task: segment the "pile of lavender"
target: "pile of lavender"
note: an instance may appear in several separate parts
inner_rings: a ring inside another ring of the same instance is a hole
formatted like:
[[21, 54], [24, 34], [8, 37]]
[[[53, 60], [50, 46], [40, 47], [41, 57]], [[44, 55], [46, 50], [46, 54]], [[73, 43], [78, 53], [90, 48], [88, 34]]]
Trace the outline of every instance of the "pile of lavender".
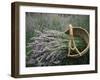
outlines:
[[27, 55], [26, 59], [27, 57], [26, 62], [27, 66], [48, 66], [57, 65], [61, 65], [63, 64], [63, 60], [66, 58], [67, 54], [67, 47], [68, 41], [67, 39], [68, 35], [63, 32], [58, 31], [54, 30], [44, 30], [43, 32], [36, 30], [34, 31], [38, 34], [37, 35], [36, 37], [33, 37], [29, 40], [33, 41], [31, 43], [27, 43], [27, 48], [31, 48], [27, 53], [28, 57]]

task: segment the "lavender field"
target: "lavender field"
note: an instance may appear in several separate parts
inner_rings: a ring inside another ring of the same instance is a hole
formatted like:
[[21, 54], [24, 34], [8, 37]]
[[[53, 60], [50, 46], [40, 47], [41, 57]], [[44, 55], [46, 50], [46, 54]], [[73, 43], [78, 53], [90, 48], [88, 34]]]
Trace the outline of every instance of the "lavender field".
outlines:
[[[71, 24], [75, 27], [81, 27], [85, 29], [89, 32], [89, 16], [87, 15], [79, 15], [67, 14], [63, 14], [45, 13], [36, 13], [26, 12], [26, 48], [25, 46], [26, 50], [26, 67], [30, 67], [47, 66], [53, 66], [70, 65], [74, 65], [89, 64], [89, 51], [84, 55], [78, 58], [73, 58], [67, 57], [68, 51], [68, 41], [69, 35], [65, 33], [66, 29], [68, 28], [69, 24]], [[86, 47], [85, 41], [78, 37], [75, 37], [75, 42], [78, 49], [80, 50], [85, 49], [83, 48]]]

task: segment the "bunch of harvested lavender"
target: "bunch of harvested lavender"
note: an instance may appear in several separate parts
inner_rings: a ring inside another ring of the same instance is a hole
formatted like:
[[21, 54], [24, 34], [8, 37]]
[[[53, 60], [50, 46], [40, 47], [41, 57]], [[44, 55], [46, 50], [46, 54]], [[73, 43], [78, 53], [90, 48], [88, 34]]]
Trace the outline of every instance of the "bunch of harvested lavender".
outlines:
[[61, 62], [66, 56], [65, 51], [67, 54], [67, 46], [68, 42], [67, 42], [68, 40], [67, 39], [68, 35], [67, 35], [63, 32], [58, 31], [54, 30], [44, 30], [43, 32], [35, 30], [35, 32], [36, 32], [38, 36], [34, 37], [31, 38], [32, 41], [33, 39], [32, 43], [28, 43], [27, 46], [27, 48], [31, 47], [31, 51], [30, 49], [27, 53], [27, 55], [29, 55], [27, 58], [27, 65], [42, 66], [47, 66], [52, 65], [61, 64]]

